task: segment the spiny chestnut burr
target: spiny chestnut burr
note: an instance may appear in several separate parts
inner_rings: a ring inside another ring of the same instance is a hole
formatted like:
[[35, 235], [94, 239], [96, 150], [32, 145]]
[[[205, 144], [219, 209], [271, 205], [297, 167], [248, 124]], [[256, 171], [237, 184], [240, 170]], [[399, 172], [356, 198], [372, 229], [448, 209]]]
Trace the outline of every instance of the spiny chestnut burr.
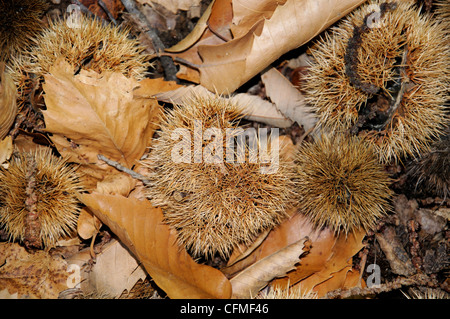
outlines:
[[106, 71], [120, 72], [128, 77], [133, 77], [139, 80], [143, 79], [151, 66], [149, 55], [144, 52], [144, 48], [137, 39], [130, 39], [128, 29], [122, 29], [111, 24], [104, 24], [97, 19], [87, 17], [81, 14], [74, 17], [69, 16], [63, 19], [51, 20], [48, 25], [35, 40], [35, 45], [25, 54], [11, 60], [9, 70], [18, 88], [19, 97], [18, 104], [22, 105], [26, 99], [25, 95], [39, 87], [39, 82], [43, 80], [43, 75], [49, 72], [51, 66], [61, 57], [74, 66], [76, 70], [82, 69], [93, 70], [99, 73]]
[[51, 154], [50, 150], [46, 149], [32, 152], [22, 152], [14, 155], [7, 169], [0, 167], [0, 225], [8, 235], [10, 240], [23, 242], [27, 247], [43, 248], [52, 247], [59, 239], [73, 234], [75, 229], [80, 208], [76, 195], [83, 189], [73, 169], [63, 160]]
[[446, 25], [431, 15], [422, 13], [413, 1], [373, 1], [368, 2], [347, 16], [320, 39], [311, 49], [313, 60], [307, 76], [304, 88], [308, 103], [316, 109], [319, 128], [359, 135], [372, 143], [382, 163], [394, 162], [411, 155], [416, 156], [429, 150], [430, 143], [441, 133], [449, 120], [445, 108], [449, 87], [450, 58]]
[[447, 128], [446, 133], [432, 145], [430, 152], [424, 154], [419, 158], [414, 160], [408, 165], [407, 174], [410, 181], [413, 185], [414, 193], [424, 195], [438, 196], [444, 199], [450, 197], [450, 128]]
[[[248, 244], [261, 232], [275, 226], [286, 216], [285, 209], [291, 204], [293, 196], [292, 161], [286, 160], [280, 151], [279, 156], [272, 156], [276, 139], [266, 138], [271, 163], [250, 159], [256, 147], [260, 153], [264, 144], [261, 135], [251, 142], [243, 143], [238, 142], [248, 132], [238, 128], [238, 123], [242, 116], [239, 108], [228, 99], [220, 97], [203, 97], [195, 96], [165, 114], [161, 121], [159, 136], [153, 143], [148, 159], [144, 162], [151, 170], [148, 197], [154, 205], [163, 207], [165, 222], [178, 232], [178, 240], [193, 255], [208, 258], [218, 255], [226, 259], [237, 244]], [[237, 141], [234, 147], [229, 145], [230, 140]], [[241, 145], [244, 157], [239, 158]], [[275, 168], [269, 172], [266, 168]]]
[[389, 209], [389, 199], [392, 193], [389, 188], [390, 180], [388, 175], [383, 166], [379, 162], [372, 146], [359, 137], [353, 136], [322, 134], [320, 139], [301, 146], [295, 159], [296, 169], [296, 188], [299, 211], [305, 214], [319, 228], [326, 226], [336, 233], [344, 232], [346, 234], [361, 228], [368, 230], [374, 227], [378, 218], [382, 217]]
[[7, 61], [13, 56], [19, 54], [28, 48], [32, 43], [32, 38], [38, 35], [42, 28], [42, 24], [41, 19], [47, 8], [47, 3], [43, 0], [0, 0], [0, 60]]

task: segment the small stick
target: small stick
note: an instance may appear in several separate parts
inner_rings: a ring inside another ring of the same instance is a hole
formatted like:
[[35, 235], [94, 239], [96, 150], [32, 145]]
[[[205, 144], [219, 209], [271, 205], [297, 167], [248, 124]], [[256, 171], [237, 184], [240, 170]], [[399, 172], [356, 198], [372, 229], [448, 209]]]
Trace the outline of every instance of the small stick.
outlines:
[[100, 7], [104, 10], [111, 22], [115, 25], [117, 25], [117, 22], [109, 10], [106, 5], [102, 0], [99, 0], [97, 1]]
[[377, 294], [384, 292], [388, 292], [394, 290], [399, 289], [405, 286], [416, 286], [414, 285], [423, 286], [437, 286], [436, 282], [430, 279], [427, 275], [422, 274], [418, 274], [408, 277], [401, 277], [397, 278], [391, 282], [379, 285], [369, 288], [361, 288], [357, 287], [348, 289], [339, 289], [329, 292], [324, 296], [320, 299], [337, 299], [348, 298], [354, 296], [365, 296]]
[[141, 181], [145, 184], [147, 184], [150, 182], [148, 178], [147, 177], [136, 172], [114, 161], [107, 158], [103, 155], [102, 154], [98, 154], [98, 159], [104, 161], [104, 162], [120, 171], [126, 173], [131, 176], [131, 177]]
[[[146, 25], [148, 30], [145, 33], [151, 38], [154, 47], [158, 55], [164, 51], [165, 47], [163, 43], [148, 21], [144, 14], [138, 9], [136, 4], [134, 0], [120, 0], [126, 9], [129, 13], [134, 15]], [[161, 64], [164, 70], [165, 76], [165, 80], [170, 81], [177, 81], [176, 75], [177, 69], [171, 57], [166, 56], [160, 56]]]

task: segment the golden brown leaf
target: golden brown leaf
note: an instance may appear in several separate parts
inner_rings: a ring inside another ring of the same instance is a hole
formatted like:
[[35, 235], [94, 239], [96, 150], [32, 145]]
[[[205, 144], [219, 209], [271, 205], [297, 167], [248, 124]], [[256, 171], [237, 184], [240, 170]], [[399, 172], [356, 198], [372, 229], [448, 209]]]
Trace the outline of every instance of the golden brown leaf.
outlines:
[[43, 111], [47, 131], [53, 134], [52, 138], [61, 154], [70, 161], [88, 165], [96, 163], [100, 166], [105, 165], [99, 162], [97, 155], [102, 154], [112, 160], [116, 161], [129, 168], [142, 156], [153, 134], [154, 127], [149, 121], [153, 113], [158, 113], [158, 107], [154, 105], [153, 101], [134, 98], [133, 92], [139, 85], [137, 81], [117, 73], [107, 72], [101, 75], [93, 71], [81, 71], [79, 75], [73, 76], [74, 72], [73, 67], [63, 60], [58, 60], [50, 70], [50, 74], [45, 76], [45, 84], [43, 85], [47, 110]]
[[8, 133], [14, 121], [17, 114], [16, 94], [17, 95], [15, 83], [9, 74], [4, 71], [4, 65], [2, 62], [0, 65], [0, 140], [2, 140]]
[[244, 6], [239, 3], [233, 4], [233, 10], [237, 10], [241, 14], [233, 14], [233, 21], [236, 25], [231, 28], [235, 38], [222, 44], [218, 44], [218, 37], [211, 35], [210, 44], [198, 42], [192, 49], [192, 53], [181, 57], [194, 65], [199, 71], [200, 83], [212, 91], [227, 94], [231, 93], [254, 76], [260, 72], [283, 54], [296, 48], [309, 41], [333, 23], [365, 1], [366, 0], [347, 0], [343, 1], [333, 0], [289, 0], [275, 7], [273, 2], [252, 1]]
[[220, 271], [205, 265], [197, 264], [184, 249], [177, 245], [177, 238], [176, 233], [163, 223], [163, 215], [161, 209], [152, 207], [148, 201], [124, 197], [94, 193], [81, 196], [81, 200], [106, 224], [137, 257], [158, 286], [165, 291], [170, 298], [229, 298], [231, 294], [231, 284]]
[[101, 252], [95, 255], [95, 264], [88, 266], [92, 261], [92, 257], [90, 253], [90, 248], [84, 249], [69, 258], [67, 262], [71, 265], [76, 265], [80, 267], [80, 271], [78, 279], [80, 289], [87, 295], [95, 293], [100, 293], [112, 297], [117, 297], [121, 295], [124, 290], [130, 291], [139, 279], [145, 280], [146, 274], [143, 266], [139, 264], [135, 257], [131, 255], [127, 248], [118, 241], [114, 239], [101, 248]]
[[286, 117], [302, 126], [307, 131], [313, 127], [317, 121], [313, 109], [307, 105], [305, 99], [300, 91], [285, 77], [275, 68], [270, 68], [261, 75], [261, 79], [265, 86], [266, 94], [274, 104], [275, 107]]
[[287, 246], [273, 254], [262, 259], [245, 269], [232, 278], [230, 281], [232, 285], [233, 295], [234, 298], [243, 298], [247, 299], [256, 296], [261, 289], [266, 286], [268, 282], [275, 278], [283, 276], [289, 271], [295, 268], [294, 265], [300, 262], [301, 255], [304, 253], [305, 243], [308, 238], [304, 238], [288, 246]]
[[84, 239], [88, 239], [98, 232], [102, 224], [101, 223], [99, 219], [94, 215], [85, 207], [80, 211], [80, 215], [78, 216], [77, 225], [77, 232], [80, 237]]
[[5, 162], [9, 160], [12, 154], [14, 148], [13, 145], [11, 136], [7, 136], [2, 140], [0, 140], [0, 166], [9, 166]]
[[[245, 258], [228, 267], [221, 270], [226, 274], [232, 276], [262, 259], [273, 254], [307, 236], [311, 243], [311, 248], [307, 254], [301, 259], [300, 265], [296, 266], [295, 270], [288, 273], [287, 276], [272, 281], [270, 286], [284, 288], [288, 285], [294, 285], [298, 283], [304, 292], [311, 291], [316, 291], [314, 288], [321, 283], [330, 279], [337, 273], [344, 270], [349, 271], [351, 267], [351, 261], [353, 256], [363, 247], [362, 240], [365, 235], [364, 231], [357, 232], [348, 234], [348, 238], [343, 234], [337, 238], [331, 230], [326, 228], [318, 229], [303, 215], [293, 210], [290, 213], [291, 217], [272, 230], [260, 246]], [[342, 283], [342, 279], [337, 278], [329, 284], [332, 288]], [[321, 289], [325, 290], [323, 285]]]
[[58, 297], [59, 293], [67, 288], [67, 280], [70, 274], [67, 270], [67, 263], [60, 257], [53, 257], [44, 251], [36, 251], [32, 253], [27, 252], [25, 248], [16, 243], [1, 243], [0, 246], [0, 280], [0, 287], [7, 289], [10, 294], [18, 294], [19, 298], [48, 298], [53, 299]]
[[[148, 97], [146, 92], [151, 86], [151, 82], [157, 83], [156, 87], [163, 89], [160, 80], [153, 81], [149, 79], [138, 82], [119, 73], [107, 72], [100, 74], [93, 71], [82, 71], [75, 77], [73, 67], [63, 60], [58, 60], [45, 77], [44, 87], [47, 110], [43, 111], [47, 131], [52, 133], [51, 139], [55, 144], [59, 152], [66, 160], [80, 164], [84, 175], [91, 177], [98, 181], [104, 179], [107, 174], [116, 171], [96, 157], [100, 154], [129, 168], [136, 164], [150, 144], [151, 139], [157, 124], [157, 119], [161, 109], [156, 100]], [[131, 189], [123, 189], [122, 194], [126, 195]]]
[[176, 13], [180, 10], [184, 10], [184, 11], [188, 10], [193, 6], [199, 6], [200, 4], [200, 0], [138, 0], [136, 1], [142, 4], [147, 4], [152, 5], [154, 2], [163, 6], [168, 10], [175, 14]]

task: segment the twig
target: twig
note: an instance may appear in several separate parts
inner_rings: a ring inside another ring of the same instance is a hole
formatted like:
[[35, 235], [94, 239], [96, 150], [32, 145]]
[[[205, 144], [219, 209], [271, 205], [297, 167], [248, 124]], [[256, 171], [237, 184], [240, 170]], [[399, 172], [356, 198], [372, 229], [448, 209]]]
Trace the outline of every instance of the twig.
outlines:
[[98, 154], [98, 159], [104, 161], [104, 162], [120, 171], [126, 173], [131, 176], [131, 177], [141, 181], [145, 184], [151, 183], [150, 182], [150, 181], [147, 177], [136, 172], [114, 161], [107, 158], [103, 155], [102, 154]]
[[99, 5], [104, 11], [107, 15], [111, 22], [115, 25], [117, 25], [117, 22], [114, 17], [109, 10], [106, 5], [102, 0], [99, 0], [97, 1]]
[[[126, 9], [129, 13], [134, 15], [140, 20], [145, 23], [147, 27], [146, 34], [151, 38], [154, 47], [158, 55], [164, 51], [165, 47], [161, 40], [148, 21], [143, 13], [138, 9], [136, 4], [134, 0], [120, 0]], [[164, 70], [165, 76], [165, 80], [172, 81], [177, 81], [176, 75], [177, 69], [171, 57], [166, 56], [160, 56], [161, 64]]]
[[417, 274], [410, 277], [402, 277], [398, 278], [391, 282], [385, 284], [377, 285], [376, 287], [366, 288], [359, 288], [359, 287], [348, 289], [338, 289], [330, 292], [321, 298], [324, 299], [335, 299], [348, 298], [354, 296], [365, 296], [378, 294], [384, 292], [388, 292], [394, 290], [399, 289], [404, 286], [412, 286], [416, 285], [421, 286], [437, 286], [437, 284], [430, 279], [431, 278], [424, 274]]

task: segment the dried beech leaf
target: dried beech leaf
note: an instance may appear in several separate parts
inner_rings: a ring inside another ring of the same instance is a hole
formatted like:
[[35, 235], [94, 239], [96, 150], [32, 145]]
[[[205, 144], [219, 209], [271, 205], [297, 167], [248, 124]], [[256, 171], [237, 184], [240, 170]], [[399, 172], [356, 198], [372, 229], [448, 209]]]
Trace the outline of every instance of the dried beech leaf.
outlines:
[[[359, 281], [360, 273], [352, 268], [350, 264], [338, 272], [334, 273], [332, 277], [314, 286], [313, 290], [318, 298], [320, 298], [324, 296], [328, 293], [337, 289], [348, 289], [358, 287], [366, 287], [363, 280], [359, 286]], [[320, 281], [318, 274], [314, 274], [303, 281], [296, 285], [291, 287], [295, 289], [296, 286], [301, 286], [304, 291], [310, 287], [312, 283]]]
[[294, 271], [289, 272], [285, 277], [273, 280], [271, 286], [279, 287], [284, 289], [288, 285], [301, 284], [303, 291], [310, 291], [321, 283], [332, 278], [334, 274], [346, 268], [351, 266], [352, 257], [363, 247], [362, 240], [365, 235], [364, 231], [357, 232], [350, 234], [336, 237], [332, 231], [327, 228], [317, 229], [304, 215], [297, 212], [294, 209], [289, 213], [291, 217], [273, 229], [259, 247], [245, 258], [226, 268], [221, 270], [229, 276], [233, 275], [255, 263], [275, 253], [307, 236], [311, 243], [311, 247], [309, 251], [302, 259], [300, 265], [296, 266]]
[[153, 3], [161, 5], [167, 9], [168, 10], [175, 14], [179, 10], [188, 11], [191, 7], [195, 6], [199, 6], [201, 1], [202, 0], [137, 0], [138, 3], [152, 5]]
[[114, 232], [121, 240], [135, 255], [144, 266], [148, 273], [159, 287], [165, 291], [170, 298], [229, 298], [231, 294], [231, 284], [220, 271], [209, 266], [198, 264], [189, 256], [186, 250], [177, 245], [176, 238], [176, 233], [163, 223], [163, 215], [160, 208], [155, 208], [146, 200], [141, 200], [115, 195], [107, 195], [95, 193], [80, 196], [82, 202]]
[[0, 299], [18, 299], [18, 293], [16, 293], [10, 294], [8, 290], [8, 289], [4, 288], [6, 289], [0, 290]]
[[106, 176], [103, 180], [97, 183], [96, 191], [105, 194], [110, 194], [114, 195], [115, 194], [119, 195], [128, 196], [129, 192], [135, 187], [137, 181], [128, 175], [129, 174], [116, 172], [114, 174], [110, 174]]
[[99, 219], [91, 213], [88, 209], [84, 207], [84, 208], [81, 209], [80, 214], [78, 217], [77, 224], [77, 232], [80, 237], [84, 239], [88, 239], [93, 237], [92, 236], [98, 232], [102, 224], [101, 223]]
[[271, 125], [276, 127], [283, 128], [290, 127], [293, 123], [290, 119], [283, 115], [277, 107], [272, 103], [268, 101], [264, 100], [258, 96], [248, 94], [244, 93], [240, 93], [235, 95], [231, 98], [234, 102], [239, 104], [244, 109], [243, 113], [246, 114], [245, 118], [249, 120], [255, 121]]
[[57, 299], [60, 292], [67, 289], [67, 280], [70, 274], [67, 270], [67, 262], [62, 257], [52, 256], [44, 251], [27, 252], [25, 248], [16, 243], [0, 243], [0, 289], [6, 288], [11, 295], [17, 293], [20, 298]]
[[79, 279], [81, 291], [86, 294], [97, 292], [113, 297], [119, 297], [125, 290], [130, 291], [139, 279], [145, 280], [146, 274], [143, 266], [139, 264], [126, 248], [118, 241], [114, 239], [102, 247], [102, 251], [95, 256], [95, 262], [92, 266], [87, 267], [92, 259], [88, 248], [82, 250], [68, 259], [69, 264], [77, 265], [82, 269]]
[[156, 126], [155, 119], [160, 111], [160, 107], [154, 99], [134, 97], [134, 90], [139, 88], [140, 83], [119, 73], [107, 72], [103, 74], [98, 74], [93, 71], [82, 71], [75, 77], [73, 67], [60, 58], [50, 70], [50, 74], [45, 75], [45, 81], [43, 85], [47, 110], [43, 111], [47, 131], [53, 134], [51, 138], [61, 155], [70, 162], [80, 163], [94, 171], [101, 169], [112, 171], [108, 166], [97, 158], [97, 154], [102, 154], [108, 158], [130, 168], [139, 160], [149, 145]]
[[300, 261], [300, 256], [304, 253], [305, 243], [308, 239], [304, 238], [280, 250], [275, 253], [260, 260], [233, 277], [230, 281], [232, 285], [233, 295], [234, 298], [249, 298], [253, 297], [274, 278], [284, 276], [290, 270], [294, 269], [294, 265]]
[[215, 45], [204, 45], [198, 46], [198, 53], [202, 59], [202, 64], [198, 67], [200, 74], [200, 84], [212, 91], [229, 94], [260, 72], [283, 54], [306, 43], [336, 21], [365, 1], [366, 0], [301, 0], [287, 0], [285, 4], [277, 6], [269, 19], [262, 19], [251, 27], [246, 34], [223, 44]]
[[279, 71], [274, 68], [271, 68], [262, 74], [261, 78], [266, 90], [266, 94], [284, 116], [298, 123], [299, 126], [303, 126], [306, 132], [313, 127], [317, 121], [313, 109], [307, 105], [304, 97], [297, 88], [294, 87], [291, 82], [282, 75]]
[[[367, 232], [363, 230], [348, 234], [347, 238], [344, 233], [336, 237], [334, 245], [330, 245], [329, 240], [323, 241], [319, 239], [312, 243], [310, 254], [304, 257], [302, 266], [296, 267], [295, 271], [289, 273], [287, 277], [276, 280], [271, 284], [285, 287], [288, 282], [292, 284], [299, 282], [302, 284], [302, 288], [306, 291], [312, 290], [318, 292], [316, 288], [321, 283], [329, 280], [341, 271], [347, 272], [352, 268], [352, 257], [365, 246], [361, 243]], [[326, 291], [327, 284], [321, 287], [320, 297], [330, 291], [336, 289], [336, 285], [344, 283], [336, 279], [329, 283], [330, 290]]]
[[250, 246], [243, 245], [243, 244], [234, 249], [233, 252], [230, 257], [227, 264], [227, 267], [229, 267], [243, 259], [253, 252], [265, 239], [268, 235], [270, 231], [270, 229], [265, 230], [265, 231], [258, 235], [258, 237], [254, 240], [253, 241]]
[[[311, 269], [305, 273], [305, 277], [321, 269], [331, 253], [331, 248], [333, 247], [336, 240], [332, 232], [327, 229], [317, 230], [313, 225], [304, 215], [297, 213], [295, 208], [288, 212], [290, 217], [273, 229], [259, 247], [247, 257], [231, 266], [221, 270], [230, 276], [238, 272], [261, 259], [271, 255], [284, 248], [306, 237], [311, 241], [313, 249], [304, 258], [301, 264], [308, 265], [302, 269]], [[324, 256], [322, 261], [317, 261], [318, 265], [311, 263], [310, 255], [317, 253]], [[324, 244], [318, 247], [318, 242]]]
[[0, 140], [2, 140], [8, 133], [14, 121], [18, 111], [16, 101], [16, 97], [17, 93], [15, 84], [13, 80], [9, 74], [4, 71], [5, 66], [4, 63], [0, 63]]
[[13, 145], [11, 136], [7, 136], [2, 140], [0, 142], [0, 166], [9, 166], [5, 162], [9, 160], [12, 154], [14, 148]]
[[223, 39], [228, 41], [232, 39], [232, 36], [230, 28], [233, 17], [232, 4], [235, 1], [229, 0], [218, 0], [213, 3], [212, 11], [208, 20], [207, 23], [209, 30], [211, 30], [213, 34]]
[[284, 4], [287, 0], [281, 0], [276, 1], [270, 0], [235, 0], [232, 2], [233, 6], [233, 23], [232, 28], [233, 36], [237, 38], [245, 34], [258, 22], [263, 19], [270, 19], [277, 6]]

